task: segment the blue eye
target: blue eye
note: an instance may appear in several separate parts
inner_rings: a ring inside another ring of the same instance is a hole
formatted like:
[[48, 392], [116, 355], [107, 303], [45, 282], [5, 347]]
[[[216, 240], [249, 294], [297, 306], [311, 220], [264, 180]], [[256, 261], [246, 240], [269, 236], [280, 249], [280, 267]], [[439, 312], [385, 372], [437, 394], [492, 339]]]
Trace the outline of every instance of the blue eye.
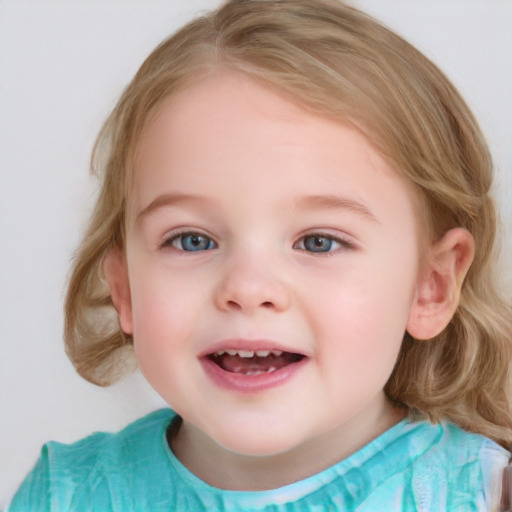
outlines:
[[313, 234], [302, 237], [294, 247], [295, 248], [314, 253], [327, 253], [335, 251], [341, 248], [348, 248], [352, 247], [350, 243], [346, 241], [338, 239], [338, 238], [322, 234]]
[[215, 248], [215, 244], [212, 239], [199, 233], [182, 233], [171, 238], [165, 245], [171, 245], [172, 247], [182, 251], [193, 252], [210, 250]]
[[304, 245], [305, 249], [311, 252], [327, 252], [331, 251], [334, 241], [328, 237], [322, 236], [313, 235], [311, 236], [304, 237]]

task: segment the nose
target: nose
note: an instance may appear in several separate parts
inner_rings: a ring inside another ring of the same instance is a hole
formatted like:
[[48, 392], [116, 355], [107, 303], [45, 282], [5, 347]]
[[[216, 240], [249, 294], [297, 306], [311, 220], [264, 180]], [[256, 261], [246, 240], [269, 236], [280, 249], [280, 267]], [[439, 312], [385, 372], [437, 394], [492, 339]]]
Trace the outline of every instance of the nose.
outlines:
[[246, 255], [230, 262], [224, 269], [215, 293], [215, 303], [219, 310], [226, 311], [238, 311], [250, 313], [261, 308], [281, 312], [287, 310], [290, 305], [290, 292], [283, 279], [279, 274], [279, 268], [271, 262], [262, 260], [255, 255]]

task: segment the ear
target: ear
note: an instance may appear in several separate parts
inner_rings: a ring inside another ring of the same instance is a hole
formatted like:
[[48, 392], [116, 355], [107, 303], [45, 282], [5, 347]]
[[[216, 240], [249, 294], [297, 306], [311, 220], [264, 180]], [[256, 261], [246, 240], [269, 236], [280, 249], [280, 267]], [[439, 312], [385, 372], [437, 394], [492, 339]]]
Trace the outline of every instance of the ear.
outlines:
[[420, 272], [417, 284], [416, 292], [408, 318], [407, 331], [413, 338], [424, 340], [430, 339], [441, 333], [451, 320], [459, 303], [460, 294], [463, 282], [474, 257], [474, 241], [472, 235], [466, 230], [462, 228], [455, 228], [450, 230], [439, 240], [435, 242], [429, 247], [427, 257]]
[[126, 334], [133, 335], [133, 321], [131, 299], [127, 265], [125, 254], [120, 248], [116, 247], [109, 250], [104, 260], [103, 268], [106, 279], [109, 285], [112, 301], [117, 312], [121, 329]]

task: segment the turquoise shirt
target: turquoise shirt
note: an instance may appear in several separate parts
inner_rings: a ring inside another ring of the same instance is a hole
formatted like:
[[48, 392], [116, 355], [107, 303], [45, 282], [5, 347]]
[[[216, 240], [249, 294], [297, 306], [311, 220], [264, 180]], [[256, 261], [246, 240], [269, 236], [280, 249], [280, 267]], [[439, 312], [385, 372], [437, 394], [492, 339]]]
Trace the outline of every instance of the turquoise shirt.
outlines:
[[166, 431], [175, 414], [167, 408], [155, 412], [135, 422], [116, 434], [97, 433], [70, 445], [51, 442], [44, 446], [39, 460], [18, 491], [9, 507], [8, 512], [44, 511], [147, 512], [211, 512], [215, 511], [276, 512], [352, 511], [365, 512], [413, 512], [491, 511], [498, 502], [502, 470], [508, 464], [509, 453], [491, 440], [479, 435], [468, 433], [449, 423], [433, 425], [425, 421], [413, 422], [405, 419], [347, 458], [327, 469], [304, 480], [273, 490], [253, 492], [228, 491], [215, 488], [198, 479], [175, 458], [166, 441]]

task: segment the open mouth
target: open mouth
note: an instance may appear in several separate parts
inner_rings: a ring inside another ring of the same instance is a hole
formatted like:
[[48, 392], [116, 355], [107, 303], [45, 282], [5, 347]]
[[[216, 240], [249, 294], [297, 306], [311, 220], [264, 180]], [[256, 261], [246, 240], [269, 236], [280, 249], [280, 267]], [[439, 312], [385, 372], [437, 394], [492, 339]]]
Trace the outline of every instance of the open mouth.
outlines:
[[278, 350], [256, 350], [258, 351], [226, 349], [218, 351], [207, 356], [208, 359], [216, 364], [225, 371], [237, 374], [249, 375], [258, 375], [276, 372], [287, 366], [300, 362], [305, 356], [297, 353], [285, 352]]

